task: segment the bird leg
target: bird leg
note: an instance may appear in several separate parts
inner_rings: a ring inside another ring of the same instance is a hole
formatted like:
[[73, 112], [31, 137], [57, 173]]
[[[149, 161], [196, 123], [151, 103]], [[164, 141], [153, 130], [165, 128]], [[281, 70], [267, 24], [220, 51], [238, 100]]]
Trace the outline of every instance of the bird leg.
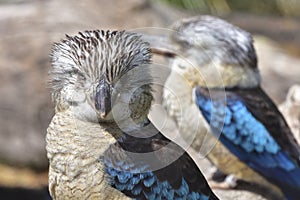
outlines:
[[208, 178], [208, 182], [211, 187], [211, 188], [216, 189], [221, 189], [225, 190], [234, 189], [237, 185], [237, 181], [238, 179], [232, 174], [228, 174], [230, 175], [225, 174], [219, 170], [218, 169]]

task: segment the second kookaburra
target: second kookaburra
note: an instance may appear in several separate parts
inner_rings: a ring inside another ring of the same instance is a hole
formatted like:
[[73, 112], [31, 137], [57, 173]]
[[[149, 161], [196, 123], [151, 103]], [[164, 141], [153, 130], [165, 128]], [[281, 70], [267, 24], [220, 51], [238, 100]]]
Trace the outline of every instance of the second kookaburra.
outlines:
[[51, 80], [52, 94], [55, 104], [55, 115], [52, 120], [47, 131], [47, 154], [50, 163], [49, 172], [49, 188], [52, 199], [171, 199], [184, 199], [217, 200], [197, 166], [185, 151], [158, 132], [147, 117], [152, 102], [151, 85], [152, 79], [149, 72], [150, 52], [148, 44], [142, 41], [139, 35], [123, 31], [84, 31], [73, 37], [68, 36], [59, 43], [55, 44], [51, 55], [52, 61]]
[[[257, 59], [251, 35], [245, 31], [222, 20], [211, 16], [201, 16], [182, 20], [175, 24], [167, 45], [162, 45], [163, 49], [156, 48], [155, 52], [174, 57], [170, 64], [172, 71], [166, 82], [164, 94], [164, 104], [170, 116], [174, 118], [180, 130], [181, 135], [192, 143], [192, 147], [197, 150], [208, 152], [208, 158], [224, 173], [236, 175], [240, 179], [262, 185], [274, 193], [277, 198], [281, 198], [281, 191], [287, 199], [298, 199], [300, 192], [300, 149], [284, 119], [272, 101], [260, 87], [260, 75], [257, 66]], [[205, 124], [209, 124], [210, 129], [216, 137], [206, 134]], [[172, 47], [169, 52], [166, 46]], [[214, 143], [216, 147], [211, 148]]]

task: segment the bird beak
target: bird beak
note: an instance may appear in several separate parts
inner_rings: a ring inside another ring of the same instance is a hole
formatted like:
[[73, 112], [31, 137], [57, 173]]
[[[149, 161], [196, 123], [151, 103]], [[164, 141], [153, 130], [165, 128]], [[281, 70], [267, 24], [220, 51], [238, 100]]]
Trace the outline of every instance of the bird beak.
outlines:
[[171, 58], [176, 56], [178, 51], [177, 47], [173, 44], [170, 41], [168, 37], [164, 36], [150, 35], [143, 33], [142, 35], [142, 39], [150, 44], [151, 53], [162, 56]]
[[101, 119], [104, 119], [111, 111], [111, 94], [112, 88], [111, 84], [109, 84], [104, 76], [103, 76], [100, 81], [96, 89], [95, 106], [95, 107], [98, 111]]

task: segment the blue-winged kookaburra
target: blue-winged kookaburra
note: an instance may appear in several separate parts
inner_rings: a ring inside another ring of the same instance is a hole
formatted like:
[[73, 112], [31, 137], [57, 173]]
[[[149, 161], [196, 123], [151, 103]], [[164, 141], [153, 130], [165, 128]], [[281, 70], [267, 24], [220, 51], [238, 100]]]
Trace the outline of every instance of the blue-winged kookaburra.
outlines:
[[55, 104], [55, 115], [52, 120], [47, 131], [47, 155], [50, 161], [49, 174], [49, 190], [53, 199], [187, 199], [211, 200], [218, 199], [213, 193], [195, 163], [184, 150], [159, 133], [147, 117], [153, 98], [151, 92], [151, 78], [149, 70], [150, 52], [148, 43], [142, 41], [140, 35], [123, 31], [84, 31], [73, 37], [68, 36], [59, 43], [54, 45], [51, 57], [52, 61], [51, 80], [52, 94]]
[[[223, 173], [234, 174], [239, 178], [251, 182], [260, 184], [269, 189], [277, 198], [281, 198], [279, 188], [287, 199], [299, 199], [300, 191], [300, 149], [284, 119], [272, 101], [260, 87], [260, 75], [257, 66], [257, 59], [251, 35], [245, 31], [222, 20], [211, 16], [199, 16], [177, 22], [173, 27], [174, 31], [169, 38], [168, 45], [162, 45], [162, 51], [156, 46], [155, 52], [173, 56], [171, 63], [172, 71], [166, 82], [164, 94], [164, 103], [169, 115], [174, 118], [184, 138], [194, 137], [192, 147], [198, 150], [202, 148], [206, 151], [211, 149], [206, 144], [212, 145], [209, 141], [214, 140], [211, 136], [205, 135], [206, 131], [201, 128], [200, 124], [208, 123], [212, 132], [219, 140], [209, 153], [208, 157]], [[165, 46], [174, 46], [169, 51]], [[271, 183], [277, 186], [275, 188]]]

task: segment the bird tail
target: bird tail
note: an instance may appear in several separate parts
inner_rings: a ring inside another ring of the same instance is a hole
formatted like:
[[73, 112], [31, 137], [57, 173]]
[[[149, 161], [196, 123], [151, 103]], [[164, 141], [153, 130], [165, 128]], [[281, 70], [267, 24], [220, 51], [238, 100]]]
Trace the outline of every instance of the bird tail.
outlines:
[[279, 185], [282, 192], [287, 200], [299, 200], [300, 198], [300, 168], [297, 168], [292, 171], [283, 173], [282, 174], [278, 174], [278, 177], [276, 178], [280, 178], [282, 179], [281, 183], [277, 184]]

